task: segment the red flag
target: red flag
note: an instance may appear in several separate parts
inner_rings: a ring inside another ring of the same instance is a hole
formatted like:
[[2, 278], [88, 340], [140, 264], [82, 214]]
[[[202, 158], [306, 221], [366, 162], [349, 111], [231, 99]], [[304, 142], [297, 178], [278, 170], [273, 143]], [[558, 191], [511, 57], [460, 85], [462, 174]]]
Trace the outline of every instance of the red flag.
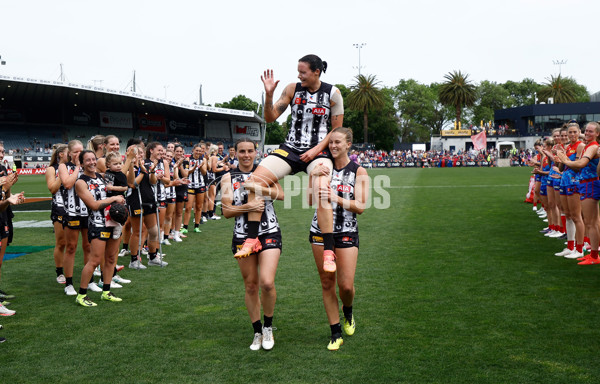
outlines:
[[471, 136], [471, 137], [473, 144], [475, 150], [479, 150], [486, 149], [487, 145], [487, 139], [485, 131], [483, 131], [479, 133], [479, 134]]

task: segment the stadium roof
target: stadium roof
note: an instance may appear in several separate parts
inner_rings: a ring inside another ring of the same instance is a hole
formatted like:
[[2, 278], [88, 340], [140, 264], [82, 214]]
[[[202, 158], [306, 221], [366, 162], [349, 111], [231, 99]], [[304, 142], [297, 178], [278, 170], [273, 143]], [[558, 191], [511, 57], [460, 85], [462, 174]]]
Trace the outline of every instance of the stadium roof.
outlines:
[[133, 112], [143, 114], [169, 116], [174, 119], [189, 120], [230, 120], [235, 119], [260, 123], [264, 123], [263, 119], [253, 111], [245, 111], [182, 103], [135, 93], [88, 85], [82, 85], [69, 82], [51, 81], [3, 75], [0, 74], [0, 107], [8, 107], [18, 105], [44, 105], [48, 107], [58, 107], [68, 105], [83, 108], [89, 105], [102, 110], [121, 112]]

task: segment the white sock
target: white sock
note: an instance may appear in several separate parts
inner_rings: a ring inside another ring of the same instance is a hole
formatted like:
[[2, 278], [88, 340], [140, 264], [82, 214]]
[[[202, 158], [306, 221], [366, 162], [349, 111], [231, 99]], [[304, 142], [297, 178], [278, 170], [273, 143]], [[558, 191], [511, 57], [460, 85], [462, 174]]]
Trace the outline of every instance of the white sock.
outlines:
[[576, 228], [574, 223], [571, 219], [567, 219], [566, 222], [567, 241], [573, 241], [575, 240]]

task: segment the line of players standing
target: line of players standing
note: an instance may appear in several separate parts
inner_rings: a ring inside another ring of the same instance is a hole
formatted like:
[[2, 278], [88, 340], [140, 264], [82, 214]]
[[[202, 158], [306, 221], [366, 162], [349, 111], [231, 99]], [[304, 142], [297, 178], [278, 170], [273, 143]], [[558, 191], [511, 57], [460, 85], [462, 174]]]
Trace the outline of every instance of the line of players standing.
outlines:
[[[4, 144], [0, 141], [0, 273], [1, 271], [2, 263], [8, 245], [12, 242], [13, 234], [13, 230], [12, 219], [14, 216], [11, 209], [11, 205], [17, 205], [25, 202], [25, 197], [23, 192], [15, 194], [11, 193], [11, 189], [18, 182], [18, 174], [11, 169], [7, 168], [3, 163], [5, 152]], [[15, 296], [0, 289], [0, 316], [12, 316], [17, 312], [8, 308], [11, 303], [8, 301], [15, 299]], [[0, 337], [0, 343], [6, 340], [4, 337]], [[0, 329], [2, 329], [3, 325], [0, 325]]]
[[[116, 265], [117, 256], [130, 256], [129, 269], [146, 270], [141, 255], [147, 255], [149, 266], [167, 267], [168, 263], [163, 260], [161, 245], [171, 245], [170, 241], [181, 242], [188, 232], [188, 224], [194, 209], [194, 232], [200, 232], [199, 225], [205, 221], [221, 219], [214, 212], [219, 178], [237, 165], [236, 157], [223, 154], [223, 144], [213, 145], [201, 142], [195, 146], [192, 154], [188, 160], [180, 143], [168, 143], [166, 150], [159, 142], [151, 142], [146, 146], [141, 140], [129, 139], [125, 161], [121, 157], [119, 139], [114, 136], [95, 136], [89, 140], [86, 151], [80, 141], [74, 140], [67, 145], [56, 145], [46, 175], [48, 188], [52, 194], [52, 219], [56, 241], [54, 252], [57, 283], [65, 285], [65, 294], [76, 297], [77, 304], [88, 307], [97, 305], [88, 296], [88, 290], [102, 293], [101, 300], [116, 302], [122, 301], [111, 292], [111, 288], [120, 288], [131, 281], [117, 274], [124, 266]], [[79, 291], [75, 290], [73, 280], [74, 261], [80, 232], [85, 265], [82, 272]], [[123, 226], [112, 220], [105, 212], [113, 203], [127, 203], [129, 218]], [[119, 245], [122, 240], [123, 248], [119, 253]], [[101, 277], [97, 283], [94, 279], [95, 275]]]
[[[598, 255], [599, 241], [599, 218], [600, 182], [598, 177], [600, 124], [596, 122], [586, 123], [583, 135], [577, 122], [571, 121], [552, 132], [552, 137], [536, 143], [535, 147], [539, 154], [530, 164], [534, 167], [535, 186], [534, 210], [548, 222], [548, 227], [540, 231], [547, 237], [566, 239], [566, 246], [561, 252], [557, 252], [555, 256], [578, 260], [580, 265], [589, 265], [600, 264]], [[537, 202], [542, 203], [542, 208], [537, 209]]]

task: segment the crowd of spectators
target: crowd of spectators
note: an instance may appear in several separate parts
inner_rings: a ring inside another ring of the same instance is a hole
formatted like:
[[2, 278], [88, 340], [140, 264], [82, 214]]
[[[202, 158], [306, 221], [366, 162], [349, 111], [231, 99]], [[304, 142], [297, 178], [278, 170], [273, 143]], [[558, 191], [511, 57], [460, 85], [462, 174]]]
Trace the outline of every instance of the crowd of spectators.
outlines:
[[515, 129], [511, 129], [508, 125], [504, 125], [500, 124], [501, 125], [491, 127], [487, 126], [479, 127], [471, 125], [469, 128], [471, 131], [472, 135], [474, 135], [485, 131], [487, 136], [503, 136], [508, 135], [512, 136], [517, 135], [517, 131]]
[[406, 166], [406, 164], [415, 164], [410, 166], [433, 167], [460, 166], [479, 162], [486, 162], [492, 165], [498, 156], [498, 152], [496, 149], [476, 151], [472, 149], [467, 151], [447, 151], [431, 150], [427, 151], [417, 150], [393, 150], [388, 152], [381, 150], [367, 150], [363, 151], [353, 150], [350, 156], [352, 160], [370, 167], [376, 164], [384, 163], [401, 164], [398, 166]]

